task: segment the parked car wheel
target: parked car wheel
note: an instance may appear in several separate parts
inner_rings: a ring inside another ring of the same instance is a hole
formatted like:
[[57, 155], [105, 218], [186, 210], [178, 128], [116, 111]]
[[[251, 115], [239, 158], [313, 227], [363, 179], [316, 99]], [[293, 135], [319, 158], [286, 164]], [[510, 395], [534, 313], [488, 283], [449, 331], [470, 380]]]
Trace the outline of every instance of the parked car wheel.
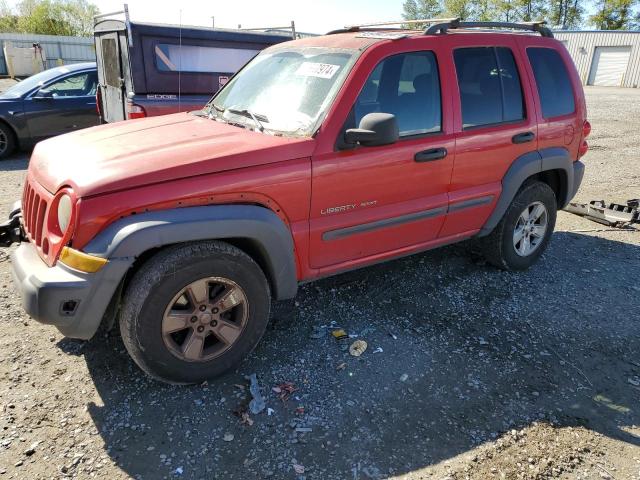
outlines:
[[504, 270], [524, 270], [533, 265], [547, 248], [555, 226], [557, 211], [557, 202], [553, 190], [545, 183], [536, 181], [524, 185], [515, 197], [505, 213], [502, 219], [491, 234], [483, 239], [484, 254], [490, 263]]
[[14, 134], [10, 127], [4, 123], [0, 122], [0, 159], [7, 158], [15, 149], [16, 143]]
[[248, 255], [231, 245], [217, 241], [208, 241], [169, 248], [157, 254], [145, 263], [135, 275], [127, 288], [120, 317], [120, 329], [126, 349], [139, 367], [151, 376], [169, 383], [198, 383], [217, 376], [233, 367], [255, 347], [265, 331], [269, 316], [270, 304], [270, 288], [262, 270]]

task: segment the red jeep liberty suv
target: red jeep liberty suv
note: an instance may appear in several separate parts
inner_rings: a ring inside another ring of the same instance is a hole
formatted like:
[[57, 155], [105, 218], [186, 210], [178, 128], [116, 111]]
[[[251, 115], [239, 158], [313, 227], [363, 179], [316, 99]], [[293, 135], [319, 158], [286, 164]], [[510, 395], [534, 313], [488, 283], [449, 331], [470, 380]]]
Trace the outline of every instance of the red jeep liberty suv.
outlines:
[[434, 22], [424, 31], [352, 27], [322, 36], [278, 44], [261, 52], [230, 80], [201, 111], [124, 122], [87, 129], [40, 142], [32, 154], [22, 199], [0, 230], [2, 244], [22, 241], [11, 255], [15, 280], [27, 312], [40, 322], [54, 325], [66, 336], [87, 339], [118, 318], [124, 344], [135, 362], [148, 374], [167, 382], [194, 383], [213, 377], [236, 365], [260, 340], [269, 319], [270, 301], [294, 298], [299, 283], [478, 236], [491, 263], [505, 270], [524, 270], [533, 264], [547, 248], [559, 210], [572, 199], [582, 179], [589, 127], [581, 82], [565, 47], [541, 24], [473, 23], [449, 20]]

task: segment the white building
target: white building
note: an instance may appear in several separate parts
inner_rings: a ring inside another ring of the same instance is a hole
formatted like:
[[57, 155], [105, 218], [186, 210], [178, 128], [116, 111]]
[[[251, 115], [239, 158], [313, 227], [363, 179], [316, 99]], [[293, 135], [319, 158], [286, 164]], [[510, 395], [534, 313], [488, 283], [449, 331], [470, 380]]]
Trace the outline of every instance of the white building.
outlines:
[[640, 88], [640, 31], [555, 31], [553, 36], [565, 44], [575, 63], [581, 79], [584, 85], [617, 86]]

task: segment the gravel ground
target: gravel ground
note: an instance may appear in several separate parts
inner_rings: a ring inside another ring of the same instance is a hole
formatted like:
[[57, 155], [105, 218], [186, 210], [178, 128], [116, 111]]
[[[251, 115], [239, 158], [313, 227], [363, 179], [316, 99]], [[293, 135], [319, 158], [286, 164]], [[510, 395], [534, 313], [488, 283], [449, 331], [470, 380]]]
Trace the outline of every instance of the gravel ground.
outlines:
[[[128, 358], [118, 334], [102, 335], [86, 343], [65, 339], [53, 327], [40, 325], [23, 314], [12, 283], [6, 252], [0, 254], [0, 478], [33, 479], [45, 478], [332, 479], [640, 479], [640, 346], [639, 309], [640, 233], [606, 228], [566, 213], [560, 213], [554, 241], [540, 262], [526, 273], [505, 273], [486, 266], [468, 244], [448, 247], [303, 286], [295, 301], [274, 305], [273, 319], [263, 341], [238, 370], [208, 384], [192, 387], [169, 386], [147, 379]], [[640, 89], [586, 89], [593, 130], [585, 180], [577, 200], [606, 199], [619, 202], [640, 196]], [[22, 154], [0, 164], [0, 214], [5, 217], [11, 203], [20, 193], [28, 156]], [[245, 375], [256, 373], [271, 414], [243, 416], [249, 396]], [[353, 340], [337, 341], [328, 332], [332, 324], [369, 343], [366, 352], [356, 359], [345, 350]]]

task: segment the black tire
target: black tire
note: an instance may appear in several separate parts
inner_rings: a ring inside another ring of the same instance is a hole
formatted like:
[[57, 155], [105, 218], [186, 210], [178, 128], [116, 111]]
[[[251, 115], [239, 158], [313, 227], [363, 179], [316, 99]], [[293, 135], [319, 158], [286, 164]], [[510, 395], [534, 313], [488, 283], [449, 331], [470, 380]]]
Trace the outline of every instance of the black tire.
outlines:
[[[265, 330], [269, 319], [270, 301], [270, 289], [264, 274], [255, 261], [239, 249], [221, 241], [206, 241], [167, 248], [149, 259], [135, 274], [125, 291], [120, 318], [120, 330], [125, 347], [137, 365], [150, 376], [168, 383], [188, 384], [199, 383], [217, 376], [237, 365], [257, 345]], [[248, 305], [243, 329], [235, 341], [222, 353], [212, 360], [188, 361], [178, 358], [167, 345], [166, 334], [163, 334], [164, 316], [181, 290], [193, 282], [208, 277], [222, 277], [231, 281], [241, 288]]]
[[[553, 190], [545, 183], [537, 181], [524, 184], [518, 192], [499, 223], [490, 235], [482, 239], [481, 245], [486, 259], [489, 263], [503, 270], [514, 271], [526, 270], [535, 263], [547, 248], [555, 227], [557, 212], [557, 201]], [[527, 207], [537, 202], [543, 204], [546, 209], [546, 231], [533, 251], [527, 255], [518, 254], [514, 241], [514, 234], [521, 215]]]
[[0, 160], [5, 159], [11, 155], [14, 151], [16, 146], [16, 141], [14, 133], [8, 125], [0, 121]]

